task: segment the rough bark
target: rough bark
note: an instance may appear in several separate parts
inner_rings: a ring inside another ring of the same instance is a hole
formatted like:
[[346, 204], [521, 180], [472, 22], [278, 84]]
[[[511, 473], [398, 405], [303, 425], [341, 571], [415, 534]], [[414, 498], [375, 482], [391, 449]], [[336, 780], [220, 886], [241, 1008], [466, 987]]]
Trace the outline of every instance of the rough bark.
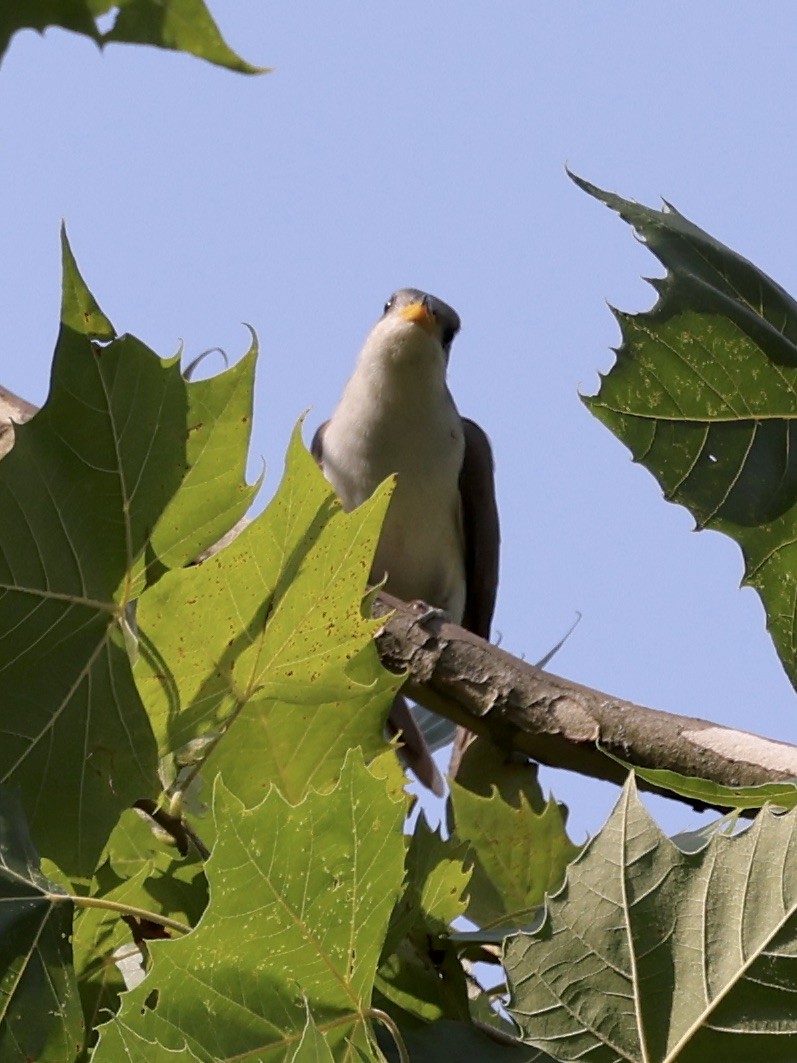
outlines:
[[[424, 609], [381, 593], [374, 600], [374, 616], [387, 616], [377, 639], [381, 660], [392, 670], [408, 672], [406, 693], [419, 703], [507, 749], [552, 766], [622, 784], [626, 770], [601, 750], [641, 767], [666, 769], [733, 787], [797, 779], [797, 747], [700, 719], [646, 708], [572, 682], [520, 660], [436, 615], [424, 617]], [[706, 806], [687, 800], [694, 808]]]

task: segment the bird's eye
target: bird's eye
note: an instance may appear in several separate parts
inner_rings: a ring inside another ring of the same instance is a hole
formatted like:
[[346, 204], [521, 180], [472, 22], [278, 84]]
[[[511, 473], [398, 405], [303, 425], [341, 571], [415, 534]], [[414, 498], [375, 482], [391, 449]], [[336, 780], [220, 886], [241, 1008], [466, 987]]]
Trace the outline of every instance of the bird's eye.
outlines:
[[454, 327], [446, 326], [441, 330], [441, 343], [444, 349], [448, 349], [451, 345], [456, 335], [457, 331]]
[[391, 309], [394, 304], [395, 300], [395, 295], [392, 295], [387, 301], [384, 305], [383, 314], [385, 314]]

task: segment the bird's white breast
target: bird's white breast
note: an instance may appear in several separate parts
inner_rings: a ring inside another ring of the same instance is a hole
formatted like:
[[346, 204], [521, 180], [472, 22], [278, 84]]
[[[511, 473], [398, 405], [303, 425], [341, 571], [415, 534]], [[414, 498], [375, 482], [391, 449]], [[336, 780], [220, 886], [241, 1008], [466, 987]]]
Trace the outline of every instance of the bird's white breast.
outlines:
[[362, 503], [386, 477], [396, 473], [397, 481], [374, 560], [372, 579], [378, 582], [387, 573], [387, 589], [401, 599], [421, 599], [445, 610], [456, 620], [462, 619], [465, 601], [465, 573], [461, 507], [458, 482], [464, 454], [462, 422], [445, 383], [445, 364], [428, 345], [432, 340], [416, 329], [417, 350], [408, 352], [406, 336], [397, 337], [395, 357], [391, 357], [390, 336], [382, 337], [372, 351], [367, 342], [357, 367], [324, 434], [322, 468], [348, 510]]

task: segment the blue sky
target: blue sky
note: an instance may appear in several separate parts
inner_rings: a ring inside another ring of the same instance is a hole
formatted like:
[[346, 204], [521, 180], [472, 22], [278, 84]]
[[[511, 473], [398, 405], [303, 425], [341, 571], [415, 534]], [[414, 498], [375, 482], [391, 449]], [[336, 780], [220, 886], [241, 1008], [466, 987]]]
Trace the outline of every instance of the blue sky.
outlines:
[[[43, 401], [57, 325], [60, 277], [58, 228], [64, 217], [81, 270], [117, 329], [134, 332], [163, 356], [221, 346], [234, 358], [247, 348], [246, 320], [256, 328], [261, 344], [252, 468], [269, 467], [262, 501], [276, 488], [289, 431], [302, 410], [311, 407], [309, 431], [332, 410], [362, 341], [390, 292], [401, 285], [425, 288], [454, 305], [464, 322], [452, 354], [451, 387], [462, 412], [483, 424], [494, 443], [503, 526], [502, 578], [495, 628], [506, 650], [535, 660], [557, 641], [579, 610], [583, 621], [551, 667], [571, 679], [656, 708], [697, 715], [793, 742], [797, 739], [797, 704], [764, 628], [763, 611], [754, 591], [739, 589], [742, 556], [734, 544], [714, 533], [692, 534], [689, 513], [665, 503], [655, 482], [584, 408], [577, 393], [593, 393], [619, 334], [606, 302], [631, 311], [651, 305], [653, 291], [639, 279], [659, 268], [622, 222], [574, 187], [563, 166], [621, 194], [657, 206], [660, 196], [797, 293], [796, 106], [793, 69], [797, 8], [784, 0], [768, 3], [764, 17], [747, 4], [529, 2], [370, 4], [209, 0], [227, 42], [251, 62], [275, 67], [271, 75], [247, 79], [193, 59], [150, 49], [114, 46], [101, 55], [89, 41], [58, 31], [17, 35], [0, 69], [0, 337], [0, 381], [33, 401]], [[616, 789], [547, 770], [543, 779], [570, 807], [575, 836], [598, 829], [616, 797]], [[679, 806], [656, 800], [651, 806], [668, 831], [697, 821]]]

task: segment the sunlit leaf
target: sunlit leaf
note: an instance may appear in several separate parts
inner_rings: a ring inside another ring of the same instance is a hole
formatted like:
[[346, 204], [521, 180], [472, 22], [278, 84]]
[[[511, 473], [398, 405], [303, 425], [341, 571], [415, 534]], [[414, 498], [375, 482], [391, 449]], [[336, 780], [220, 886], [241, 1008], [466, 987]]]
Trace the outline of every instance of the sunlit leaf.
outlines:
[[267, 72], [267, 68], [254, 66], [239, 57], [225, 42], [203, 0], [127, 0], [120, 7], [114, 26], [103, 38], [103, 43], [112, 42], [147, 44], [188, 53], [237, 72], [252, 74]]
[[142, 648], [134, 672], [155, 727], [162, 755], [170, 754], [205, 736], [209, 770], [219, 771], [247, 804], [259, 800], [273, 781], [290, 800], [297, 800], [311, 787], [322, 788], [335, 782], [349, 747], [361, 745], [369, 759], [385, 748], [382, 727], [400, 680], [381, 668], [372, 638], [378, 624], [362, 616], [362, 598], [389, 495], [384, 489], [351, 514], [345, 513], [296, 433], [290, 446], [285, 477], [270, 505], [231, 545], [198, 566], [168, 573], [141, 597], [137, 613]]
[[192, 561], [233, 527], [249, 507], [260, 485], [247, 486], [244, 479], [252, 419], [253, 389], [257, 347], [254, 338], [250, 350], [240, 361], [225, 372], [206, 380], [191, 382], [187, 390], [187, 419], [188, 431], [186, 448], [187, 472], [180, 491], [169, 504], [152, 531], [152, 548], [164, 565], [170, 568], [180, 567]]
[[290, 1063], [334, 1063], [334, 1056], [325, 1035], [318, 1028], [313, 1019], [312, 1014], [308, 1013], [307, 1022], [300, 1041], [294, 1052], [288, 1056]]
[[121, 1014], [103, 1030], [94, 1063], [116, 1063], [134, 1037], [174, 1050], [186, 1043], [204, 1063], [238, 1056], [274, 1060], [289, 1059], [305, 1033], [307, 1007], [338, 1060], [356, 1059], [355, 1046], [368, 1047], [371, 1032], [368, 1014], [376, 966], [390, 915], [400, 889], [404, 850], [402, 831], [403, 802], [391, 799], [384, 782], [373, 777], [364, 766], [360, 753], [349, 757], [336, 789], [324, 795], [312, 793], [298, 806], [291, 806], [273, 789], [259, 806], [247, 811], [222, 783], [217, 784], [214, 806], [219, 838], [207, 866], [211, 902], [196, 931], [177, 941], [152, 943], [153, 970], [141, 986], [124, 996]]

